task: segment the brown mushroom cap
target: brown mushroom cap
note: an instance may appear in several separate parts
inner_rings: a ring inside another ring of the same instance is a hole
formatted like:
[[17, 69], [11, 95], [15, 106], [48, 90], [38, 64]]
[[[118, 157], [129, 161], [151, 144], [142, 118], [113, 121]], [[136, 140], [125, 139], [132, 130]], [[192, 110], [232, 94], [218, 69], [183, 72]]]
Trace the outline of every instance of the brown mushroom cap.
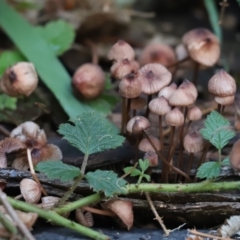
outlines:
[[126, 98], [134, 98], [138, 97], [141, 93], [142, 90], [141, 83], [137, 77], [136, 74], [132, 73], [131, 73], [127, 75], [120, 81], [119, 87], [119, 91], [122, 96]]
[[178, 87], [178, 89], [173, 92], [169, 99], [169, 104], [173, 106], [180, 106], [178, 107], [193, 105], [197, 97], [197, 91], [195, 86], [194, 85], [194, 84], [187, 80], [184, 80], [182, 84]]
[[201, 119], [202, 117], [202, 113], [201, 109], [194, 105], [190, 107], [189, 108], [187, 114], [187, 116], [188, 120], [192, 121], [196, 121]]
[[231, 95], [233, 96], [219, 97], [216, 96], [214, 99], [217, 103], [224, 106], [228, 106], [233, 104], [235, 99], [235, 95]]
[[139, 58], [139, 61], [141, 66], [151, 63], [158, 63], [166, 67], [176, 62], [176, 59], [175, 54], [172, 48], [169, 46], [165, 44], [157, 43], [154, 43], [147, 45], [143, 50]]
[[111, 60], [119, 61], [120, 60], [127, 59], [131, 61], [132, 60], [134, 60], [135, 56], [134, 50], [133, 49], [128, 43], [123, 40], [118, 40], [112, 47], [109, 52], [108, 55], [108, 59]]
[[138, 97], [131, 99], [131, 104], [130, 108], [133, 110], [139, 110], [144, 108], [147, 104], [147, 100], [145, 98], [138, 96], [140, 97]]
[[114, 63], [111, 68], [110, 71], [113, 77], [119, 80], [120, 80], [125, 76], [130, 73], [137, 73], [137, 72], [139, 68], [139, 64], [135, 61], [130, 61], [127, 59], [122, 59], [124, 60], [120, 60]]
[[[147, 138], [143, 138], [140, 142], [138, 147], [140, 151], [147, 152], [151, 151], [155, 152], [154, 148], [152, 146], [149, 142]], [[149, 137], [155, 146], [158, 151], [162, 148], [161, 147], [160, 140], [156, 138], [155, 137], [150, 135]]]
[[240, 139], [238, 139], [234, 144], [230, 153], [230, 162], [233, 168], [240, 170]]
[[149, 95], [159, 92], [162, 88], [166, 86], [170, 83], [172, 75], [165, 67], [160, 64], [156, 63], [152, 63], [144, 66], [139, 70], [139, 77], [138, 77], [142, 85], [142, 92]]
[[195, 131], [188, 133], [184, 138], [183, 145], [185, 150], [190, 153], [197, 153], [202, 151], [204, 147], [204, 141], [202, 136], [199, 132]]
[[170, 85], [165, 87], [159, 91], [158, 96], [159, 97], [164, 96], [168, 101], [169, 99], [172, 94], [177, 88], [177, 87], [176, 83], [171, 83]]
[[166, 114], [171, 111], [171, 107], [165, 97], [161, 96], [161, 97], [156, 98], [150, 101], [150, 102], [148, 106], [151, 112], [152, 112], [158, 115], [162, 115], [161, 116]]
[[158, 166], [158, 156], [155, 152], [151, 151], [148, 152], [147, 151], [144, 155], [144, 158], [142, 159], [147, 159], [149, 162], [150, 167]]
[[132, 118], [131, 118], [127, 124], [126, 128], [129, 133], [137, 134], [142, 133], [143, 130], [145, 130], [149, 129], [151, 125], [150, 124], [149, 120], [146, 118], [142, 116], [136, 116]]
[[236, 83], [234, 79], [225, 71], [222, 69], [216, 73], [209, 81], [208, 84], [208, 88], [209, 92], [219, 97], [223, 97], [230, 96], [234, 95], [236, 92]]
[[165, 115], [165, 120], [168, 125], [177, 127], [183, 125], [184, 121], [184, 116], [182, 112], [176, 107], [174, 109], [169, 112]]
[[183, 36], [182, 41], [185, 46], [186, 47], [191, 58], [195, 61], [205, 66], [213, 66], [218, 60], [220, 56], [220, 46], [218, 38], [210, 31], [208, 29], [202, 28], [198, 28], [192, 30], [188, 32]]

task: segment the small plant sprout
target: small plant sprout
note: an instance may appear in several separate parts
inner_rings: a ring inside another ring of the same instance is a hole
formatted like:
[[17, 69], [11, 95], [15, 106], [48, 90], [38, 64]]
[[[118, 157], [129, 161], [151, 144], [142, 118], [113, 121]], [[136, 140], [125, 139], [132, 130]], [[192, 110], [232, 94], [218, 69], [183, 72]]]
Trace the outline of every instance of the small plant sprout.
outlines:
[[[60, 125], [58, 132], [64, 136], [63, 138], [84, 153], [84, 159], [80, 170], [79, 168], [64, 164], [60, 161], [48, 161], [39, 163], [36, 169], [41, 172], [44, 172], [48, 177], [53, 178], [63, 179], [63, 181], [75, 179], [73, 184], [69, 190], [64, 195], [59, 202], [58, 206], [62, 205], [76, 189], [80, 181], [85, 177], [88, 181], [91, 187], [97, 192], [102, 191], [106, 194], [104, 195], [110, 197], [119, 192], [124, 193], [125, 191], [124, 185], [127, 183], [122, 179], [119, 180], [114, 172], [110, 171], [102, 171], [98, 170], [94, 172], [89, 172], [85, 174], [86, 169], [89, 156], [91, 154], [103, 151], [111, 148], [115, 148], [121, 145], [124, 140], [122, 136], [117, 135], [113, 130], [111, 125], [102, 116], [100, 119], [98, 114], [94, 112], [84, 112], [82, 115], [70, 120], [73, 124], [68, 123]], [[100, 177], [102, 181], [99, 181]]]
[[[140, 80], [142, 87], [142, 93], [147, 94], [148, 96], [148, 105], [152, 98], [152, 95], [160, 91], [163, 87], [167, 86], [170, 82], [172, 77], [172, 75], [165, 67], [160, 64], [155, 63], [151, 63], [146, 65], [141, 68], [140, 67], [138, 79]], [[147, 108], [145, 116], [148, 117], [149, 113], [149, 108]]]
[[200, 132], [205, 139], [206, 139], [213, 145], [217, 148], [218, 152], [218, 161], [213, 161], [207, 162], [203, 164], [198, 168], [197, 173], [197, 177], [200, 178], [205, 178], [210, 179], [218, 177], [220, 173], [221, 166], [225, 164], [229, 164], [229, 161], [225, 159], [225, 160], [222, 161], [222, 157], [221, 152], [223, 148], [228, 142], [229, 140], [235, 136], [235, 134], [230, 125], [229, 121], [217, 112], [216, 111], [212, 111], [207, 117], [207, 118], [204, 122], [204, 128], [200, 130]]
[[236, 81], [226, 72], [223, 69], [219, 71], [209, 80], [208, 84], [208, 88], [209, 92], [215, 96], [215, 100], [218, 104], [218, 109], [221, 114], [223, 114], [224, 106], [231, 105], [234, 101], [234, 96], [236, 92], [237, 87], [236, 86]]
[[35, 69], [33, 64], [32, 63], [24, 62], [19, 62], [6, 70], [0, 82], [0, 89], [5, 93], [10, 96], [15, 97], [22, 96], [20, 95], [28, 96], [36, 89], [38, 82], [38, 77]]
[[75, 94], [79, 97], [86, 100], [94, 99], [96, 98], [103, 92], [105, 84], [105, 76], [103, 70], [97, 65], [90, 63], [86, 63], [79, 67], [74, 74], [72, 81], [72, 84]]

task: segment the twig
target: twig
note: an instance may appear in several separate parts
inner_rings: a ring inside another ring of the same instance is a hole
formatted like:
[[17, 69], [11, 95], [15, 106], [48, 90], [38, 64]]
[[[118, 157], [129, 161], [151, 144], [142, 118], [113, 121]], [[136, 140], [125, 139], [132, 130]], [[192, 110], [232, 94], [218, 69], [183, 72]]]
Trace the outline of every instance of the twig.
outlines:
[[26, 226], [21, 220], [18, 216], [9, 202], [5, 193], [4, 194], [0, 188], [0, 199], [5, 208], [17, 226], [24, 236], [29, 240], [35, 240], [35, 239], [29, 231]]
[[176, 231], [176, 230], [180, 230], [182, 227], [186, 225], [186, 223], [181, 224], [183, 225], [178, 226], [178, 227], [171, 230], [170, 229], [170, 233]]
[[169, 236], [170, 231], [167, 229], [162, 219], [159, 215], [153, 203], [149, 194], [150, 193], [145, 193], [145, 195], [150, 206], [153, 213], [154, 213], [155, 217], [156, 220], [158, 221], [162, 228], [166, 236]]
[[213, 235], [209, 234], [202, 233], [194, 229], [190, 230], [189, 228], [188, 231], [188, 232], [195, 235], [203, 237], [211, 238], [221, 240], [234, 240], [230, 238], [226, 238]]
[[31, 153], [31, 149], [28, 148], [27, 151], [27, 157], [30, 169], [30, 171], [32, 175], [33, 178], [39, 186], [42, 192], [45, 196], [47, 196], [47, 192], [45, 190], [42, 186], [35, 172], [32, 161]]
[[0, 131], [4, 136], [9, 137], [10, 136], [10, 132], [4, 127], [1, 125], [0, 126]]
[[218, 4], [222, 7], [221, 8], [220, 16], [218, 24], [221, 25], [222, 25], [225, 11], [225, 9], [229, 6], [228, 1], [229, 0], [224, 0]]

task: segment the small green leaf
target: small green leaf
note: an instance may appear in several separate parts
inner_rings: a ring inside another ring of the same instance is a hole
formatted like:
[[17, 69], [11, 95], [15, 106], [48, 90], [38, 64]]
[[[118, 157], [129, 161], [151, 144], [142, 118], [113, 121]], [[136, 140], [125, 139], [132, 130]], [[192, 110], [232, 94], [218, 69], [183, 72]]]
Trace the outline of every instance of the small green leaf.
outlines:
[[6, 69], [11, 66], [18, 62], [22, 61], [26, 61], [25, 57], [19, 52], [17, 51], [4, 51], [0, 56], [0, 76], [2, 76]]
[[145, 172], [148, 168], [149, 166], [149, 162], [150, 161], [146, 160], [139, 159], [139, 163], [140, 169], [143, 171], [141, 172]]
[[70, 48], [72, 43], [73, 43], [75, 37], [75, 33], [73, 27], [68, 23], [62, 20], [58, 20], [56, 21], [52, 21], [47, 24], [43, 27], [36, 27], [37, 30], [41, 35], [50, 45], [50, 46], [56, 55], [58, 56], [60, 55]]
[[35, 169], [40, 172], [45, 174], [49, 179], [58, 179], [63, 182], [70, 181], [72, 180], [81, 174], [79, 168], [66, 164], [65, 164], [61, 161], [51, 160], [47, 160], [49, 161], [45, 161], [38, 163]]
[[67, 140], [72, 145], [77, 148], [85, 154], [89, 155], [94, 153], [103, 151], [108, 149], [115, 148], [121, 145], [124, 141], [124, 137], [116, 134], [114, 129], [112, 129], [112, 125], [104, 118], [98, 113], [90, 111], [91, 112], [85, 112], [76, 118], [70, 121], [74, 122], [74, 126], [68, 123], [60, 125], [58, 132], [64, 136], [63, 138]]
[[17, 105], [17, 98], [11, 97], [5, 94], [0, 94], [0, 110], [8, 109], [15, 110], [17, 106], [16, 103]]
[[143, 176], [149, 183], [150, 179], [150, 176], [148, 174], [144, 174]]
[[230, 161], [229, 157], [225, 158], [221, 163], [221, 165], [225, 166], [230, 165]]
[[212, 111], [207, 117], [207, 118], [204, 122], [204, 124], [205, 128], [201, 129], [200, 132], [204, 138], [210, 141], [217, 149], [221, 149], [227, 144], [229, 140], [235, 136], [235, 134], [230, 128], [230, 122], [222, 116], [222, 115], [215, 111]]
[[111, 78], [110, 73], [106, 73], [105, 76], [106, 76], [105, 79], [105, 90], [111, 90], [114, 86], [111, 81]]
[[199, 178], [203, 178], [210, 179], [218, 177], [220, 173], [221, 165], [219, 162], [207, 162], [203, 164], [198, 168], [197, 173], [197, 177]]
[[90, 186], [94, 191], [99, 192], [104, 192], [105, 196], [108, 197], [113, 197], [114, 195], [121, 194], [126, 194], [126, 188], [125, 188], [127, 183], [124, 179], [118, 178], [117, 174], [112, 171], [109, 171], [97, 170], [94, 172], [88, 172], [85, 176], [85, 177], [88, 181]]
[[127, 167], [125, 168], [124, 169], [125, 174], [126, 173], [130, 173], [131, 172], [130, 176], [140, 176], [142, 174], [140, 170], [133, 167]]

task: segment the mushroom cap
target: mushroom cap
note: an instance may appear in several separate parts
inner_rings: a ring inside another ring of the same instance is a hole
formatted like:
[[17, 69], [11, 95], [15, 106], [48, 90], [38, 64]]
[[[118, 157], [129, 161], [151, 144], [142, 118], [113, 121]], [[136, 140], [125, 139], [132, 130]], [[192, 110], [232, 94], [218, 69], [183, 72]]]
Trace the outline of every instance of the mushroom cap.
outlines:
[[119, 91], [122, 96], [126, 98], [135, 98], [139, 96], [141, 94], [142, 90], [141, 83], [138, 77], [133, 73], [131, 73], [127, 75], [120, 81], [119, 87]]
[[197, 153], [202, 151], [204, 147], [204, 141], [202, 136], [199, 132], [195, 131], [193, 131], [189, 133], [184, 137], [183, 144], [185, 150], [190, 153]]
[[233, 104], [235, 99], [235, 95], [231, 95], [233, 96], [219, 97], [216, 96], [214, 99], [217, 103], [224, 106], [228, 106]]
[[235, 94], [236, 92], [237, 87], [236, 86], [236, 82], [227, 72], [222, 69], [219, 71], [214, 75], [212, 77], [209, 81], [208, 84], [208, 88], [209, 92], [216, 96], [221, 97], [231, 96]]
[[184, 80], [182, 84], [178, 87], [178, 89], [173, 92], [169, 99], [169, 104], [173, 106], [179, 106], [179, 107], [192, 105], [196, 101], [197, 95], [198, 94], [195, 86], [194, 85], [194, 84], [187, 80]]
[[163, 88], [159, 91], [158, 96], [159, 97], [164, 96], [168, 101], [169, 99], [172, 94], [177, 88], [176, 82], [175, 84], [174, 82], [170, 84], [170, 85]]
[[136, 116], [132, 118], [131, 118], [127, 124], [126, 128], [129, 133], [138, 134], [142, 133], [143, 130], [145, 130], [149, 129], [151, 125], [150, 124], [149, 120], [146, 118], [142, 116]]
[[166, 67], [176, 62], [176, 57], [174, 52], [172, 48], [169, 46], [165, 44], [157, 43], [151, 43], [144, 48], [139, 58], [139, 61], [141, 66], [151, 63], [158, 63]]
[[201, 119], [202, 117], [202, 113], [201, 109], [194, 105], [190, 107], [189, 107], [187, 112], [187, 116], [188, 120], [192, 121], [196, 121]]
[[166, 86], [170, 83], [172, 75], [165, 67], [160, 64], [156, 63], [150, 63], [140, 68], [138, 77], [142, 85], [142, 92], [149, 95], [159, 92], [162, 88]]
[[144, 158], [142, 159], [147, 159], [149, 162], [150, 167], [158, 166], [158, 156], [155, 152], [151, 151], [148, 152], [147, 151], [144, 155]]
[[130, 61], [127, 59], [122, 59], [124, 60], [120, 60], [114, 63], [111, 68], [110, 71], [113, 77], [119, 80], [120, 80], [125, 76], [130, 73], [137, 73], [137, 72], [139, 68], [139, 64], [135, 61]]
[[[149, 142], [147, 138], [143, 138], [140, 142], [138, 148], [140, 151], [147, 152], [151, 151], [155, 152], [154, 148], [152, 146]], [[156, 138], [155, 137], [150, 135], [149, 138], [150, 138], [152, 142], [155, 146], [158, 151], [162, 149], [161, 148], [160, 140]]]
[[215, 65], [218, 60], [220, 56], [220, 46], [218, 38], [210, 31], [208, 29], [202, 28], [197, 28], [188, 32], [183, 36], [182, 41], [185, 46], [186, 47], [191, 58], [195, 61], [205, 66], [209, 67]]
[[184, 121], [184, 117], [183, 113], [179, 110], [180, 109], [176, 107], [173, 109], [165, 115], [165, 120], [168, 125], [177, 127], [183, 125]]
[[233, 168], [240, 170], [240, 139], [238, 139], [233, 145], [232, 149], [230, 153], [230, 162]]
[[150, 102], [148, 106], [151, 112], [152, 112], [158, 115], [162, 115], [161, 116], [166, 114], [171, 111], [171, 107], [165, 97], [161, 96], [161, 97], [156, 98], [150, 101]]
[[118, 40], [111, 48], [107, 56], [109, 60], [113, 60], [117, 61], [125, 59], [132, 60], [134, 60], [135, 56], [135, 53], [133, 49], [128, 43], [123, 40]]
[[93, 99], [97, 97], [101, 94], [104, 89], [105, 83], [105, 75], [103, 71], [100, 66], [90, 63], [85, 63], [78, 68], [74, 74], [73, 78], [72, 79], [72, 85], [77, 96], [81, 97], [85, 99]]

